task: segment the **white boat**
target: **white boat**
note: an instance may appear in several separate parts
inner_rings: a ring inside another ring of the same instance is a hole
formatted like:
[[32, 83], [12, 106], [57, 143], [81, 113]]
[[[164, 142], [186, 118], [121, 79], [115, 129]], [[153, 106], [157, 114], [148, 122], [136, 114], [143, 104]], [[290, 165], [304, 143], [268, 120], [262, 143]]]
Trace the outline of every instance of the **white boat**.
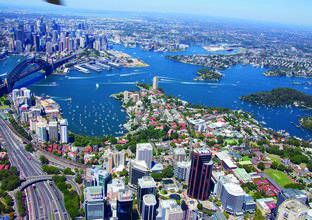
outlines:
[[96, 84], [96, 88], [99, 88], [99, 84], [97, 82]]

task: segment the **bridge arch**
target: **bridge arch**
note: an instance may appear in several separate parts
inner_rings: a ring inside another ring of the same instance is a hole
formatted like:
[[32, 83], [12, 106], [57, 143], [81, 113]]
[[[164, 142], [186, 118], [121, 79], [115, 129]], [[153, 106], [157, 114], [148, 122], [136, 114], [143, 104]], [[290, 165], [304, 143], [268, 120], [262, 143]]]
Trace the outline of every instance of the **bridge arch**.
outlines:
[[[29, 75], [42, 69], [46, 71], [46, 74], [50, 74], [52, 71], [52, 66], [47, 62], [41, 59], [33, 58], [29, 59], [27, 59], [21, 62], [8, 74], [6, 78], [7, 88], [9, 92], [11, 91], [15, 83], [21, 79]], [[36, 64], [39, 66], [31, 69], [25, 72], [22, 72], [30, 65], [32, 64]]]

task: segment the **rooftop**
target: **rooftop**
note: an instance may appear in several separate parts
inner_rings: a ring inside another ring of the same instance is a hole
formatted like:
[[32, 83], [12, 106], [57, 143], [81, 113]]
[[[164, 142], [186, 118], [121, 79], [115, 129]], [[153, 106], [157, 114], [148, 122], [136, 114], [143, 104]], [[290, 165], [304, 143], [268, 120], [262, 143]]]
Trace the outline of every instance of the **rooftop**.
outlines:
[[85, 190], [85, 200], [90, 202], [95, 201], [100, 201], [105, 199], [104, 193], [103, 191], [103, 187], [101, 186], [95, 186], [91, 187], [87, 187]]
[[212, 154], [212, 153], [209, 148], [197, 148], [193, 151], [196, 153], [201, 154]]
[[154, 195], [152, 194], [146, 194], [148, 195], [144, 195], [143, 198], [143, 203], [146, 205], [156, 205], [157, 201], [156, 203], [156, 199]]
[[138, 180], [138, 185], [142, 188], [149, 188], [156, 187], [156, 184], [154, 180], [151, 176], [145, 176], [139, 179]]
[[130, 190], [120, 190], [117, 195], [118, 201], [124, 201], [122, 202], [131, 201], [133, 200], [132, 194]]
[[148, 150], [152, 150], [153, 148], [151, 144], [149, 143], [141, 143], [136, 145], [136, 149], [137, 151], [140, 150], [146, 150], [144, 149]]

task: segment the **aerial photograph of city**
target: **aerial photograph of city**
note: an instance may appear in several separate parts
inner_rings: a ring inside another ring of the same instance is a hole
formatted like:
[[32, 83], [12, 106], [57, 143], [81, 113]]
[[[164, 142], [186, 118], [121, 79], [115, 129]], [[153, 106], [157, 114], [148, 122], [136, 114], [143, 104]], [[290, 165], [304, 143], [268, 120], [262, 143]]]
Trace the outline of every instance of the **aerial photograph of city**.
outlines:
[[191, 220], [312, 220], [312, 0], [219, 0], [161, 0], [157, 1], [139, 0], [20, 0], [8, 1], [0, 0], [0, 220]]

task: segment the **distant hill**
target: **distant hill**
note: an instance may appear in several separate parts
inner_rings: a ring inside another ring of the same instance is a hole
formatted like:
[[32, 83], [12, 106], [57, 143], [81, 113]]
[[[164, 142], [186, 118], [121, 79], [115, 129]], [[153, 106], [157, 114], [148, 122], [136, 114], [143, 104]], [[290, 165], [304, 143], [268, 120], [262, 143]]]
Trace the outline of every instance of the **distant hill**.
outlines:
[[261, 92], [253, 93], [252, 94], [240, 97], [242, 100], [247, 101], [265, 104], [274, 105], [296, 105], [308, 107], [312, 107], [312, 96], [308, 95], [305, 94], [297, 90], [290, 88], [277, 88], [270, 91]]

